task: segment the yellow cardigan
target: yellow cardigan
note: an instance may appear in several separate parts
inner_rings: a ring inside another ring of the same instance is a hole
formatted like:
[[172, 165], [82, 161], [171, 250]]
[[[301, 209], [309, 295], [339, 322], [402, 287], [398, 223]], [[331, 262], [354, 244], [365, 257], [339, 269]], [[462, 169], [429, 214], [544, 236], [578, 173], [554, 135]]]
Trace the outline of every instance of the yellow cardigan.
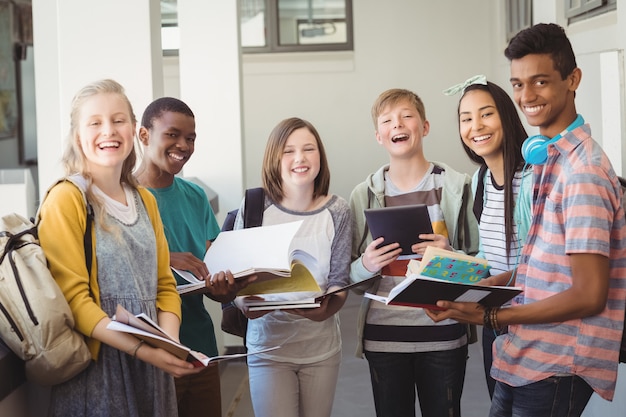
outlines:
[[[93, 330], [99, 321], [108, 315], [100, 308], [99, 286], [97, 280], [97, 263], [94, 255], [90, 279], [87, 275], [86, 262], [83, 244], [86, 221], [86, 211], [83, 195], [77, 186], [68, 181], [63, 181], [52, 188], [42, 203], [39, 214], [40, 218], [38, 229], [40, 244], [46, 255], [50, 271], [64, 294], [74, 316], [76, 330], [87, 336], [87, 343], [93, 359], [97, 359], [100, 346], [100, 341], [90, 338]], [[139, 192], [149, 215], [155, 232], [157, 249], [157, 263], [158, 281], [156, 306], [158, 310], [174, 313], [181, 319], [181, 300], [176, 290], [176, 283], [169, 265], [170, 258], [169, 251], [156, 201], [152, 194], [141, 186]], [[95, 230], [92, 234], [92, 248], [96, 245]], [[93, 298], [90, 295], [89, 284]]]

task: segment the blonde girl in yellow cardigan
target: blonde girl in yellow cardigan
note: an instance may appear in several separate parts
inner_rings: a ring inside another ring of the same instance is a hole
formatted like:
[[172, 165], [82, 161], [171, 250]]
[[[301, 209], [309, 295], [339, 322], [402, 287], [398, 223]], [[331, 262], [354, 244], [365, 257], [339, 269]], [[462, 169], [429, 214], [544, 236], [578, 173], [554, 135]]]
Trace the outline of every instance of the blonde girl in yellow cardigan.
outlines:
[[[150, 347], [131, 335], [106, 329], [118, 303], [134, 314], [142, 312], [150, 316], [171, 335], [178, 335], [180, 322], [180, 301], [169, 265], [169, 252], [156, 202], [148, 191], [138, 186], [132, 174], [136, 158], [134, 147], [136, 119], [123, 87], [113, 80], [101, 80], [86, 86], [77, 93], [72, 102], [69, 140], [63, 157], [66, 173], [71, 179], [52, 188], [42, 206], [39, 236], [52, 273], [63, 292], [72, 310], [78, 331], [84, 334], [92, 353], [93, 361], [86, 370], [70, 380], [52, 388], [49, 416], [177, 416], [173, 377], [196, 373], [199, 369], [161, 349]], [[95, 216], [92, 234], [93, 260], [91, 278], [87, 273], [83, 243], [86, 215], [83, 193], [94, 208]]]

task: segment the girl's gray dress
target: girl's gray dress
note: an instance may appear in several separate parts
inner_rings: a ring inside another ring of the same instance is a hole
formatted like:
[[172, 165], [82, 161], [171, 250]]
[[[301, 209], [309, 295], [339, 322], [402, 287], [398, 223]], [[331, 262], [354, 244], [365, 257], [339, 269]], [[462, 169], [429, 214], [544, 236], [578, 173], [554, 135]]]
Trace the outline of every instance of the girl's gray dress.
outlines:
[[[49, 415], [63, 417], [93, 417], [108, 416], [112, 417], [177, 416], [176, 397], [173, 378], [158, 368], [102, 343], [98, 359], [79, 375], [65, 383], [53, 387]], [[156, 321], [157, 272], [156, 243], [153, 227], [142, 201], [137, 191], [133, 190], [134, 200], [137, 210], [137, 220], [131, 224], [125, 224], [108, 214], [109, 223], [120, 232], [106, 232], [96, 223], [96, 254], [98, 262], [98, 279], [102, 308], [111, 318], [119, 303], [134, 315], [143, 312]]]

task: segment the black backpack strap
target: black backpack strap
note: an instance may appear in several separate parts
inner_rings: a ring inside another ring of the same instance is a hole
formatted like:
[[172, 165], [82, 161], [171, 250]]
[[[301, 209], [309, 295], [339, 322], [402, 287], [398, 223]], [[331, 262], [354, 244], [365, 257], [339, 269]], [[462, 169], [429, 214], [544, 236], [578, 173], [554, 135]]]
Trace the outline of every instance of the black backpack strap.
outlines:
[[86, 220], [86, 227], [84, 237], [84, 249], [86, 260], [86, 265], [89, 277], [91, 277], [92, 261], [93, 257], [92, 238], [92, 225], [94, 218], [94, 213], [92, 205], [88, 202], [86, 202], [86, 211], [87, 215]]
[[484, 200], [484, 179], [487, 169], [486, 164], [482, 164], [479, 169], [477, 177], [478, 181], [476, 191], [474, 198], [474, 202], [473, 211], [479, 224], [482, 215]]
[[221, 231], [229, 231], [233, 230], [236, 217], [238, 213], [238, 209], [236, 209], [228, 212], [225, 219], [221, 229]]
[[264, 209], [264, 190], [261, 186], [256, 188], [251, 188], [246, 190], [245, 197], [244, 222], [244, 228], [255, 227], [261, 226], [262, 224]]
[[[261, 226], [265, 207], [265, 200], [264, 189], [261, 187], [246, 189], [244, 205], [244, 228], [255, 227]], [[222, 330], [242, 337], [244, 348], [246, 344], [247, 319], [234, 303], [234, 301], [221, 304], [223, 314], [221, 326]], [[233, 230], [234, 224], [238, 209], [228, 213], [221, 231]]]

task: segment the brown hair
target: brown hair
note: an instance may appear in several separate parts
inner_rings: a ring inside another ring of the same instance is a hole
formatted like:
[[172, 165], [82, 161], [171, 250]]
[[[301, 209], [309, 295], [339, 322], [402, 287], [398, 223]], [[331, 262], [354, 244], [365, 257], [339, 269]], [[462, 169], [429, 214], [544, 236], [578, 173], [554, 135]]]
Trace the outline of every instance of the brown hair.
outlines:
[[313, 125], [309, 122], [300, 118], [292, 117], [282, 121], [275, 126], [269, 136], [264, 155], [262, 171], [262, 178], [263, 186], [267, 194], [275, 202], [283, 201], [284, 193], [282, 188], [281, 161], [283, 151], [288, 138], [294, 131], [304, 127], [315, 137], [319, 152], [320, 158], [320, 170], [314, 182], [313, 199], [328, 194], [330, 179], [330, 172], [324, 147], [319, 134]]
[[418, 112], [423, 122], [426, 121], [426, 116], [424, 103], [418, 95], [409, 90], [403, 89], [389, 89], [380, 94], [372, 106], [371, 113], [372, 119], [375, 129], [377, 129], [377, 119], [387, 106], [392, 106], [397, 104], [402, 101], [408, 101]]
[[[523, 143], [528, 136], [517, 112], [515, 105], [508, 94], [500, 86], [488, 81], [487, 85], [475, 84], [468, 86], [462, 94], [457, 109], [457, 114], [460, 114], [460, 104], [468, 91], [483, 91], [490, 95], [493, 99], [501, 122], [503, 138], [501, 150], [504, 163], [504, 205], [506, 252], [510, 252], [511, 245], [514, 239], [514, 208], [515, 204], [513, 192], [513, 179], [516, 172], [524, 168], [524, 162], [521, 149]], [[486, 166], [486, 161], [463, 142], [460, 136], [462, 146], [470, 159], [475, 163]], [[460, 131], [460, 119], [457, 117], [459, 125]], [[478, 179], [483, 182], [483, 177]]]

